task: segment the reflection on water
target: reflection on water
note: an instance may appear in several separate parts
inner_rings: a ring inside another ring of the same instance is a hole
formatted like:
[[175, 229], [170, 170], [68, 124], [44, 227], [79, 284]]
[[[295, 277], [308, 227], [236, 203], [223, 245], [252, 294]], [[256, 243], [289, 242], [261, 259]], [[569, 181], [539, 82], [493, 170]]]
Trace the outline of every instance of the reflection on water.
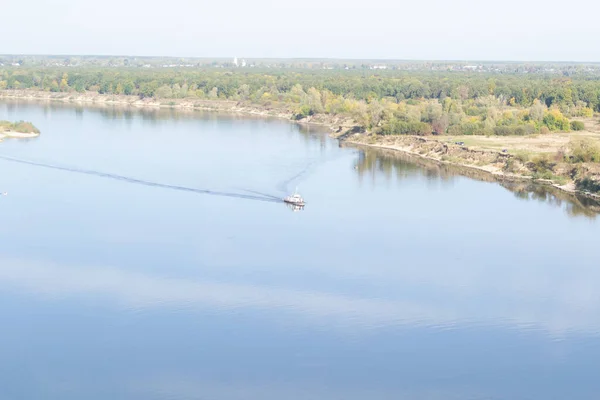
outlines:
[[[73, 107], [63, 104], [22, 104], [9, 110], [0, 103], [0, 118], [33, 120], [44, 132], [31, 142], [7, 141], [0, 146], [2, 155], [36, 163], [1, 160], [3, 187], [11, 188], [0, 209], [0, 314], [3, 344], [0, 348], [0, 398], [80, 400], [315, 399], [527, 400], [541, 398], [595, 399], [600, 385], [594, 375], [600, 356], [600, 296], [596, 283], [600, 278], [594, 246], [598, 236], [598, 222], [569, 216], [595, 217], [595, 204], [542, 186], [499, 181], [477, 171], [438, 164], [391, 151], [368, 149], [342, 149], [317, 127], [231, 115], [164, 109], [125, 109], [117, 107]], [[264, 201], [241, 201], [233, 192], [279, 202], [297, 185], [310, 203], [305, 210], [289, 203], [286, 208]], [[220, 196], [190, 195], [188, 187], [217, 189]], [[99, 171], [110, 172], [109, 179], [98, 179]], [[77, 165], [78, 170], [53, 167]], [[563, 207], [568, 216], [551, 207]]]
[[296, 212], [304, 210], [304, 205], [293, 204], [289, 203], [285, 203], [288, 208], [294, 212]]
[[359, 146], [359, 152], [355, 167], [359, 178], [362, 182], [367, 177], [372, 183], [381, 178], [389, 182], [393, 179], [401, 179], [412, 176], [423, 176], [432, 182], [450, 186], [455, 178], [463, 176], [482, 181], [498, 184], [514, 193], [515, 197], [521, 200], [538, 201], [564, 210], [570, 217], [583, 217], [595, 219], [600, 212], [600, 202], [585, 196], [568, 193], [548, 185], [536, 184], [530, 181], [521, 181], [503, 180], [488, 173], [469, 168], [439, 163], [402, 152], [386, 149], [378, 149]]
[[[476, 268], [458, 270], [451, 272], [401, 270], [387, 276], [363, 274], [360, 278], [368, 285], [379, 284], [382, 278], [402, 294], [383, 298], [362, 296], [356, 293], [340, 294], [333, 288], [296, 290], [290, 283], [281, 282], [276, 285], [247, 282], [225, 282], [201, 277], [180, 279], [144, 272], [133, 272], [110, 266], [55, 264], [28, 258], [19, 259], [5, 258], [0, 255], [0, 287], [26, 292], [44, 298], [68, 297], [78, 294], [88, 296], [103, 295], [106, 300], [125, 310], [145, 310], [151, 312], [185, 309], [192, 311], [210, 310], [217, 312], [261, 310], [266, 315], [273, 315], [273, 325], [289, 324], [292, 316], [299, 328], [327, 327], [343, 337], [348, 333], [345, 329], [352, 328], [352, 335], [363, 336], [374, 328], [423, 327], [436, 330], [455, 329], [472, 329], [479, 326], [543, 333], [551, 338], [560, 339], [576, 334], [600, 335], [600, 320], [594, 317], [600, 312], [600, 299], [595, 293], [595, 283], [600, 277], [600, 272], [577, 269], [578, 275], [566, 278], [552, 273], [541, 283], [534, 274], [523, 273], [517, 268], [506, 268], [505, 276], [486, 277]], [[412, 294], [416, 289], [430, 295], [423, 297]], [[472, 301], [478, 305], [466, 307], [465, 300]], [[565, 296], [571, 291], [576, 291], [577, 295]], [[349, 278], [354, 274], [350, 272], [342, 277]], [[309, 271], [313, 278], [319, 276]]]
[[600, 212], [600, 202], [585, 196], [567, 193], [561, 190], [545, 185], [536, 184], [531, 182], [513, 182], [505, 181], [500, 183], [504, 187], [514, 193], [515, 197], [522, 200], [539, 201], [565, 210], [569, 216], [576, 217], [583, 216], [594, 220]]
[[[107, 121], [123, 120], [128, 123], [140, 118], [146, 123], [155, 126], [165, 122], [170, 124], [176, 121], [192, 121], [200, 118], [218, 123], [222, 125], [226, 123], [243, 125], [250, 120], [267, 123], [271, 121], [282, 121], [276, 117], [229, 112], [206, 111], [199, 108], [183, 108], [148, 106], [144, 107], [105, 103], [81, 103], [45, 100], [16, 99], [4, 98], [1, 103], [9, 112], [13, 112], [18, 108], [23, 109], [27, 108], [36, 109], [42, 108], [46, 116], [50, 116], [54, 111], [73, 112], [77, 119], [81, 119], [87, 113], [93, 113], [101, 115]], [[321, 149], [325, 150], [330, 139], [322, 133], [327, 132], [327, 128], [315, 124], [297, 123], [289, 123], [295, 134], [299, 133], [305, 142], [318, 141]]]

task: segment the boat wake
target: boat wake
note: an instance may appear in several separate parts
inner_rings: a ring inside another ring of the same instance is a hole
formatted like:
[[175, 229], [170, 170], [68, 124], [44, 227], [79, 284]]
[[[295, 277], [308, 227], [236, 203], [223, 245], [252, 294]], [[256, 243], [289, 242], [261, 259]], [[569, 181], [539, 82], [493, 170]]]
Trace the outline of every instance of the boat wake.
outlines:
[[34, 166], [47, 168], [69, 172], [83, 174], [105, 178], [136, 184], [152, 187], [183, 191], [202, 194], [217, 196], [236, 198], [269, 202], [277, 202], [281, 203], [283, 200], [275, 196], [247, 190], [244, 191], [255, 194], [244, 194], [228, 192], [216, 191], [205, 189], [200, 189], [161, 183], [129, 177], [121, 175], [92, 170], [84, 169], [73, 167], [69, 167], [46, 163], [31, 161], [8, 156], [0, 155], [0, 159], [7, 161], [19, 163]]
[[340, 152], [329, 156], [313, 159], [301, 167], [299, 171], [295, 173], [291, 176], [284, 180], [278, 183], [276, 186], [277, 191], [284, 193], [289, 193], [290, 188], [293, 184], [297, 185], [313, 172], [321, 164], [336, 160], [342, 157], [347, 157], [348, 153], [344, 152]]
[[279, 197], [269, 194], [251, 190], [247, 189], [240, 188], [239, 190], [245, 191], [246, 192], [255, 194], [263, 197], [268, 198], [279, 201], [281, 201], [283, 200]]
[[289, 186], [293, 183], [297, 183], [303, 178], [307, 176], [310, 172], [318, 163], [323, 162], [323, 160], [317, 159], [311, 161], [301, 168], [299, 172], [295, 173], [293, 176], [289, 177], [276, 185], [277, 190], [282, 193], [289, 193]]

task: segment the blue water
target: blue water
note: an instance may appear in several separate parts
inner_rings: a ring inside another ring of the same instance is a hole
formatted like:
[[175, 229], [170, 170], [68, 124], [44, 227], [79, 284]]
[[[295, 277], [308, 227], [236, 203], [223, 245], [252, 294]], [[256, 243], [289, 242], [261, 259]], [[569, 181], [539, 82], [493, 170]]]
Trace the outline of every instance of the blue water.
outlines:
[[[600, 366], [600, 272], [597, 246], [600, 230], [596, 207], [578, 199], [532, 187], [517, 189], [459, 175], [450, 169], [420, 165], [406, 158], [372, 150], [343, 148], [319, 129], [302, 127], [283, 121], [205, 113], [0, 102], [0, 119], [32, 121], [43, 133], [32, 140], [5, 140], [0, 146], [0, 160], [0, 206], [0, 399], [157, 399], [267, 399], [596, 399], [600, 390], [596, 372]], [[274, 200], [297, 188], [309, 204], [297, 212]], [[226, 194], [218, 195], [174, 189], [154, 184]]]

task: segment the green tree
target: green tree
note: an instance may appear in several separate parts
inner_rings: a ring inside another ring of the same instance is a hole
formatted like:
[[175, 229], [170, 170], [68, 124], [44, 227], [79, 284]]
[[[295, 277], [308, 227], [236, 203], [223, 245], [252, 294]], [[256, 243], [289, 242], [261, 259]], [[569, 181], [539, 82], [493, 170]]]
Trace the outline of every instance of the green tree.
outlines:
[[583, 122], [579, 121], [572, 121], [571, 124], [571, 129], [574, 131], [581, 131], [585, 129], [585, 126]]
[[154, 93], [154, 97], [156, 97], [160, 99], [166, 99], [174, 97], [173, 96], [172, 88], [167, 85], [161, 85]]

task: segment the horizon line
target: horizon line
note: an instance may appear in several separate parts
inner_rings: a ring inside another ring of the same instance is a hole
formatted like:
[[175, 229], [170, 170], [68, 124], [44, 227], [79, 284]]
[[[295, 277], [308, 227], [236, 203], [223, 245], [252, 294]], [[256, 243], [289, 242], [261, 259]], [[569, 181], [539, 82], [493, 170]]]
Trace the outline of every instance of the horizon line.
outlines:
[[531, 63], [551, 63], [574, 64], [600, 64], [600, 61], [584, 61], [562, 60], [532, 60], [488, 59], [469, 59], [465, 58], [459, 59], [442, 59], [380, 58], [365, 58], [309, 57], [239, 57], [234, 55], [230, 56], [181, 56], [147, 55], [107, 54], [78, 54], [24, 53], [5, 54], [0, 54], [0, 57], [16, 57], [20, 56], [37, 57], [103, 57], [126, 58], [143, 58], [182, 59], [215, 60], [239, 58], [249, 60], [278, 60], [301, 61], [368, 61], [391, 62], [432, 62], [463, 63], [467, 62], [488, 63], [520, 63], [524, 64]]

